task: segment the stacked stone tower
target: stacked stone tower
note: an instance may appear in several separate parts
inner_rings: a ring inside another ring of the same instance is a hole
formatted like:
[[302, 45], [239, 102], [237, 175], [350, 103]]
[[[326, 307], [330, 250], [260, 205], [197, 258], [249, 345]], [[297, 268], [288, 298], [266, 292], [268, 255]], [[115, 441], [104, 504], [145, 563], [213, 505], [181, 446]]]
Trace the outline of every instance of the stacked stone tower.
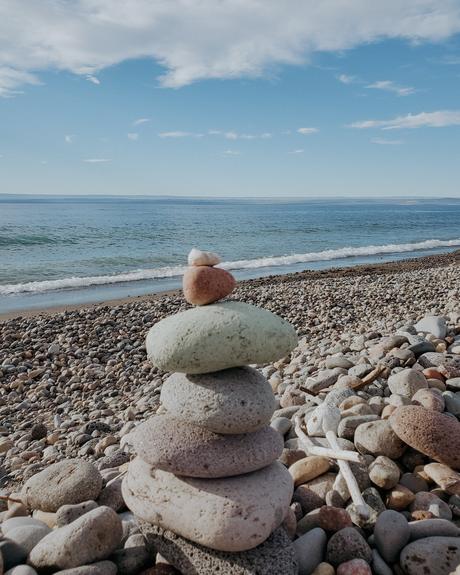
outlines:
[[[232, 291], [235, 283], [230, 273], [214, 266], [220, 261], [215, 254], [193, 250], [189, 257], [190, 266], [184, 276], [184, 295], [195, 307], [162, 320], [149, 330], [146, 342], [148, 355], [153, 364], [164, 371], [173, 372], [163, 385], [161, 399], [165, 412], [152, 417], [137, 428], [133, 435], [133, 443], [137, 456], [130, 464], [123, 486], [123, 495], [128, 506], [141, 521], [144, 532], [165, 557], [184, 573], [207, 573], [216, 568], [216, 561], [225, 562], [225, 573], [260, 573], [260, 553], [271, 553], [269, 573], [295, 573], [295, 561], [289, 553], [273, 553], [273, 547], [264, 543], [283, 522], [292, 497], [293, 485], [289, 472], [277, 460], [283, 449], [282, 436], [268, 425], [275, 406], [274, 395], [266, 379], [247, 364], [262, 364], [275, 361], [287, 355], [297, 345], [297, 335], [289, 323], [268, 311], [237, 301], [217, 302]], [[277, 538], [288, 546], [283, 531]]]

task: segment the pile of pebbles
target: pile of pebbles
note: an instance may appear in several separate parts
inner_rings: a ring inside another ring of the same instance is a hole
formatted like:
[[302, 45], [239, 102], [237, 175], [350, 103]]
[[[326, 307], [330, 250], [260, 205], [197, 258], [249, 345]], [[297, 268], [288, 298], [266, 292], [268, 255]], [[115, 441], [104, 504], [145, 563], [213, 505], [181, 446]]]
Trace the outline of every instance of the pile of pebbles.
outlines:
[[[301, 338], [295, 350], [284, 358], [258, 367], [276, 396], [276, 408], [270, 424], [283, 438], [284, 448], [278, 460], [290, 473], [295, 489], [282, 525], [269, 539], [273, 551], [293, 548], [299, 573], [321, 575], [373, 574], [442, 575], [455, 572], [460, 562], [460, 422], [460, 267], [454, 263], [446, 266], [395, 273], [274, 282], [258, 280], [257, 288], [245, 282], [234, 291], [231, 298], [272, 310], [292, 322]], [[89, 574], [122, 573], [142, 574], [178, 573], [165, 557], [152, 552], [149, 537], [124, 501], [122, 486], [133, 453], [133, 430], [150, 416], [166, 410], [159, 402], [163, 387], [166, 404], [168, 375], [148, 361], [143, 340], [150, 326], [167, 316], [188, 308], [179, 297], [166, 296], [160, 299], [31, 318], [14, 319], [1, 324], [0, 459], [2, 482], [0, 549], [5, 572], [14, 575], [54, 572]], [[360, 462], [350, 464], [369, 511], [366, 521], [357, 512], [335, 459], [317, 455], [317, 448], [329, 445], [319, 429], [306, 443], [296, 430], [296, 422], [307, 435], [309, 419], [326, 398], [340, 409], [339, 448], [359, 453]], [[162, 541], [180, 552], [188, 552], [187, 539], [165, 528], [160, 534]], [[194, 566], [195, 573], [206, 573], [210, 563]]]

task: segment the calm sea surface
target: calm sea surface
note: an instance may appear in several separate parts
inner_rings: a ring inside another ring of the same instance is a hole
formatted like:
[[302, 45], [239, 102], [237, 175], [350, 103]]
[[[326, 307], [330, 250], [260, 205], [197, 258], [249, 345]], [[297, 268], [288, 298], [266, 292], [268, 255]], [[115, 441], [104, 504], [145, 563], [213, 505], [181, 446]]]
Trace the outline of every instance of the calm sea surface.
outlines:
[[218, 200], [183, 198], [103, 198], [27, 197], [0, 195], [0, 312], [53, 305], [94, 301], [160, 291], [178, 286], [188, 252], [193, 246], [218, 252], [222, 257], [224, 266], [240, 278], [377, 261], [391, 260], [460, 248], [460, 200], [291, 200]]

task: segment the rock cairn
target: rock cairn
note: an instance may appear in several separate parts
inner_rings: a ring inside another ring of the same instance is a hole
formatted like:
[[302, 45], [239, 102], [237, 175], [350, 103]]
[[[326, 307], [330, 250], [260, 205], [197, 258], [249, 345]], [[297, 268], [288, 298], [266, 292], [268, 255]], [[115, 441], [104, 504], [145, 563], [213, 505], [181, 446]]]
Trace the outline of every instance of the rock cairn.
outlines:
[[[298, 343], [295, 330], [288, 322], [263, 309], [240, 302], [217, 302], [233, 290], [236, 281], [227, 271], [214, 267], [220, 260], [215, 254], [192, 250], [189, 259], [190, 266], [184, 276], [184, 294], [188, 302], [199, 306], [164, 319], [149, 330], [146, 341], [148, 356], [155, 366], [173, 373], [164, 383], [161, 394], [164, 410], [139, 426], [132, 435], [132, 444], [137, 456], [129, 465], [122, 489], [125, 503], [141, 521], [141, 529], [152, 546], [185, 574], [213, 572], [213, 561], [227, 564], [226, 573], [255, 573], [256, 566], [266, 560], [263, 573], [297, 573], [294, 550], [284, 530], [277, 530], [287, 515], [294, 488], [291, 475], [277, 459], [283, 451], [283, 438], [269, 423], [276, 406], [274, 394], [267, 380], [248, 364], [263, 364], [286, 357]], [[271, 535], [273, 540], [264, 544]]]

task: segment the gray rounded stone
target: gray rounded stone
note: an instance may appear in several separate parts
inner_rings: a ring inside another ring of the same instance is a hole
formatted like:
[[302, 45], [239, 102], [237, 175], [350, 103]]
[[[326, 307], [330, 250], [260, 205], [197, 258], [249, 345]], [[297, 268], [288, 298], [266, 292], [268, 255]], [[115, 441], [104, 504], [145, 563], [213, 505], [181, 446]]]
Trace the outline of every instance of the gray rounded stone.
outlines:
[[150, 523], [159, 525], [165, 529], [172, 529], [180, 535], [205, 546], [223, 551], [242, 551], [255, 547], [264, 541], [282, 522], [288, 510], [293, 491], [293, 481], [287, 469], [280, 463], [276, 462], [265, 468], [254, 472], [238, 476], [218, 479], [202, 479], [176, 476], [170, 473], [154, 468], [138, 457], [129, 464], [127, 476], [124, 478], [122, 488], [125, 501], [130, 510], [138, 517]]
[[56, 526], [61, 527], [70, 523], [81, 516], [90, 511], [97, 508], [98, 504], [94, 501], [89, 500], [78, 504], [72, 505], [64, 505], [60, 507], [56, 513]]
[[386, 510], [380, 514], [375, 525], [374, 532], [374, 538], [376, 546], [384, 560], [388, 563], [394, 563], [399, 558], [399, 553], [409, 540], [410, 532], [408, 521], [402, 514], [392, 510]]
[[121, 521], [115, 512], [107, 507], [99, 507], [81, 516], [71, 523], [50, 533], [39, 542], [31, 551], [29, 557], [29, 563], [38, 570], [63, 569], [68, 569], [91, 563], [107, 558], [118, 546], [122, 537], [122, 528]]
[[458, 537], [460, 534], [460, 528], [451, 521], [446, 519], [435, 518], [437, 519], [428, 519], [409, 522], [410, 536], [410, 540], [412, 541], [428, 537], [438, 536], [449, 537]]
[[84, 460], [63, 460], [50, 466], [28, 479], [22, 490], [22, 494], [26, 499], [28, 506], [33, 509], [39, 509], [44, 511], [55, 512], [63, 505], [80, 503], [85, 501], [97, 499], [102, 487], [102, 477], [94, 465]]
[[155, 415], [139, 426], [132, 435], [133, 445], [139, 457], [157, 469], [189, 477], [215, 478], [226, 477], [248, 473], [265, 467], [277, 459], [283, 451], [283, 437], [270, 425], [250, 434], [226, 435], [218, 434], [198, 426], [192, 425], [167, 415]]
[[388, 379], [388, 386], [391, 392], [411, 399], [415, 393], [421, 389], [428, 389], [428, 383], [423, 373], [414, 369], [405, 369], [392, 375]]
[[268, 424], [276, 406], [275, 398], [270, 385], [260, 372], [249, 367], [240, 367], [211, 373], [198, 375], [189, 375], [178, 373], [172, 374], [164, 383], [161, 390], [160, 400], [169, 413], [177, 418], [206, 428], [217, 433], [229, 434], [246, 433], [256, 431]]
[[118, 572], [117, 566], [111, 561], [102, 561], [89, 565], [85, 565], [78, 567], [62, 570], [55, 573], [55, 575], [116, 575]]
[[147, 355], [155, 366], [165, 371], [176, 371], [191, 374], [206, 373], [249, 364], [268, 363], [285, 357], [296, 347], [298, 340], [293, 326], [283, 319], [268, 311], [245, 303], [231, 301], [211, 305], [195, 307], [162, 320], [153, 326], [148, 333], [146, 340]]
[[293, 543], [299, 567], [299, 573], [303, 575], [310, 575], [323, 560], [326, 548], [327, 540], [326, 532], [322, 529], [317, 527], [312, 529], [294, 541]]
[[418, 321], [414, 326], [418, 332], [429, 333], [433, 335], [437, 338], [445, 339], [447, 332], [447, 326], [445, 318], [441, 316], [426, 316]]
[[419, 575], [422, 573], [425, 575], [445, 575], [453, 572], [460, 563], [460, 538], [456, 537], [428, 537], [409, 543], [402, 551], [400, 557], [400, 564], [405, 574], [410, 575]]
[[141, 521], [140, 527], [147, 541], [147, 547], [151, 553], [158, 552], [184, 575], [250, 575], [298, 575], [298, 568], [293, 545], [286, 532], [283, 528], [276, 529], [264, 542], [253, 549], [241, 552], [227, 552], [214, 550], [192, 542], [169, 530], [165, 530], [158, 526]]
[[37, 574], [36, 570], [29, 566], [25, 564], [21, 565], [18, 565], [10, 569], [3, 574], [5, 575], [37, 575]]
[[395, 433], [392, 429], [388, 420], [380, 420], [362, 424], [357, 427], [355, 431], [354, 442], [358, 451], [363, 454], [371, 454], [375, 456], [383, 455], [392, 459], [398, 459], [404, 452], [406, 445]]

